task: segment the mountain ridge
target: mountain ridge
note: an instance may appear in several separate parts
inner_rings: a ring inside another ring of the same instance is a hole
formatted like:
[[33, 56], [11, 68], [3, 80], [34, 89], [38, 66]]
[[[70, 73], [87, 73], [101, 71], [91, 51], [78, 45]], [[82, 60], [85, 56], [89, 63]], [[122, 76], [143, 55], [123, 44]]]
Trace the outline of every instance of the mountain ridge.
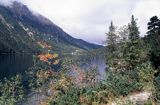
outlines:
[[[34, 45], [33, 48], [34, 49], [37, 48], [38, 52], [44, 50], [44, 48], [39, 48], [38, 41], [45, 43], [47, 43], [51, 46], [53, 46], [57, 48], [58, 49], [64, 49], [62, 50], [68, 49], [69, 52], [69, 48], [70, 49], [74, 50], [78, 48], [78, 49], [87, 50], [94, 49], [102, 47], [101, 45], [98, 45], [87, 42], [81, 39], [78, 39], [74, 38], [64, 31], [59, 27], [51, 21], [45, 17], [39, 14], [35, 14], [32, 12], [30, 10], [27, 6], [21, 3], [14, 1], [12, 5], [7, 7], [2, 5], [0, 5], [0, 16], [1, 28], [3, 27], [4, 28], [11, 31], [10, 32], [11, 34], [14, 30], [16, 35], [12, 36], [13, 37], [17, 40], [16, 38], [19, 37], [19, 43], [21, 43], [23, 42], [25, 48], [29, 50], [29, 49], [33, 49], [32, 48], [28, 45], [25, 46], [26, 40], [32, 45]], [[9, 34], [9, 32], [2, 33], [3, 30], [1, 29], [0, 34]], [[16, 41], [12, 39], [13, 43], [17, 43]], [[13, 27], [10, 30], [9, 27], [7, 26]], [[19, 33], [19, 34], [23, 33], [23, 35], [18, 35], [18, 33]], [[1, 38], [2, 41], [5, 38]], [[8, 22], [4, 24], [4, 21], [6, 22]], [[22, 32], [20, 33], [18, 32], [18, 31]], [[8, 45], [9, 45], [12, 47], [9, 43]]]

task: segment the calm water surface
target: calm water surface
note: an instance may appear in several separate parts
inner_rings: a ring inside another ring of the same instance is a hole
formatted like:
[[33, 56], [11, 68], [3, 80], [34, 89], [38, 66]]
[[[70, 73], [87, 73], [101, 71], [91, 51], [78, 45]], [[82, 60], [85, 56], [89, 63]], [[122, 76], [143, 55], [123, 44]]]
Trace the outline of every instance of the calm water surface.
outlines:
[[32, 55], [26, 54], [18, 54], [20, 55], [14, 54], [2, 54], [4, 55], [0, 55], [0, 79], [5, 78], [3, 77], [7, 77], [8, 79], [8, 77], [16, 75], [17, 73], [22, 74], [24, 74], [26, 70], [33, 65], [33, 62]]
[[[27, 70], [31, 67], [33, 66], [33, 59], [32, 55], [26, 54], [19, 54], [21, 55], [13, 54], [2, 54], [4, 55], [0, 55], [0, 79], [3, 79], [4, 77], [8, 77], [6, 78], [16, 75], [17, 73], [20, 74], [24, 74], [26, 70]], [[98, 58], [94, 59], [93, 61], [93, 59], [90, 61], [84, 61], [87, 62], [83, 64], [87, 66], [87, 64], [91, 65], [95, 65], [97, 68], [99, 72], [102, 77], [105, 75], [105, 70], [106, 66], [104, 60], [102, 60], [101, 58]]]

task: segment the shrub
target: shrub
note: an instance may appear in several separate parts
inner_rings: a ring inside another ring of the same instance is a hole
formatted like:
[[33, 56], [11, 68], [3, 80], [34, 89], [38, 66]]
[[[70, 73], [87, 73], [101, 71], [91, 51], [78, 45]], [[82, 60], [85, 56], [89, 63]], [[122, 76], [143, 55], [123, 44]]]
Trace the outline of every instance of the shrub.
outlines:
[[144, 102], [144, 105], [153, 105], [155, 104], [151, 101], [153, 100], [148, 100]]
[[81, 90], [79, 88], [73, 87], [74, 88], [69, 88], [71, 89], [64, 91], [66, 92], [62, 92], [62, 94], [56, 98], [55, 98], [51, 100], [50, 99], [50, 103], [49, 101], [50, 105], [79, 105], [80, 103], [79, 99], [80, 93]]
[[22, 76], [18, 75], [14, 77], [13, 77], [10, 79], [4, 79], [4, 82], [0, 82], [0, 105], [15, 105], [18, 101], [22, 100], [24, 93], [24, 89], [22, 83], [21, 77]]
[[143, 88], [142, 87], [141, 84], [136, 81], [135, 79], [131, 79], [128, 75], [116, 74], [112, 74], [114, 73], [111, 72], [107, 73], [106, 79], [102, 82], [105, 86], [106, 90], [111, 93], [115, 96], [121, 96], [121, 95], [125, 96], [129, 94], [130, 92], [139, 91]]
[[155, 93], [154, 93], [156, 97], [156, 98], [160, 103], [160, 74], [159, 76], [155, 78], [154, 83], [155, 89]]
[[136, 66], [135, 69], [135, 71], [137, 71], [139, 84], [140, 82], [143, 86], [145, 91], [146, 90], [152, 91], [153, 89], [153, 84], [154, 74], [154, 70], [151, 64], [152, 63], [148, 61], [146, 62], [145, 62]]

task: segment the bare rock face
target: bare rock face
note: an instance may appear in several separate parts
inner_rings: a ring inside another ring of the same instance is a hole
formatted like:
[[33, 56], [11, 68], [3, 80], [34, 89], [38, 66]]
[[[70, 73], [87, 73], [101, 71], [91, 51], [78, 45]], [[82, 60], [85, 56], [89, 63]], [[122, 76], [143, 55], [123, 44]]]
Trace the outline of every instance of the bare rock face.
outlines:
[[41, 102], [47, 99], [48, 98], [44, 95], [40, 93], [31, 93], [25, 98], [26, 99], [21, 102], [16, 105], [40, 105]]
[[141, 92], [139, 93], [138, 93], [131, 95], [127, 97], [123, 97], [123, 98], [117, 100], [117, 101], [107, 104], [110, 105], [125, 105], [123, 104], [127, 105], [125, 104], [130, 105], [128, 104], [135, 105], [144, 105], [144, 102], [148, 100], [151, 96], [151, 93], [149, 92]]
[[132, 95], [128, 98], [134, 103], [137, 104], [138, 103], [142, 103], [146, 101], [150, 98], [151, 94], [152, 93], [147, 92], [143, 92], [138, 94]]

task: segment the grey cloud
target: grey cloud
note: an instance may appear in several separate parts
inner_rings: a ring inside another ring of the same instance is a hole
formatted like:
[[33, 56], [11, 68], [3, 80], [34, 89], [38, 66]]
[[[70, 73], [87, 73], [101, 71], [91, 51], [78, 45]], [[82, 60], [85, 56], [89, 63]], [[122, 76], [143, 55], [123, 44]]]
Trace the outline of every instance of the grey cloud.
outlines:
[[[16, 1], [16, 0], [0, 0], [0, 5], [4, 5], [4, 6], [12, 6], [12, 3], [15, 1]], [[18, 0], [17, 0], [18, 1]]]

